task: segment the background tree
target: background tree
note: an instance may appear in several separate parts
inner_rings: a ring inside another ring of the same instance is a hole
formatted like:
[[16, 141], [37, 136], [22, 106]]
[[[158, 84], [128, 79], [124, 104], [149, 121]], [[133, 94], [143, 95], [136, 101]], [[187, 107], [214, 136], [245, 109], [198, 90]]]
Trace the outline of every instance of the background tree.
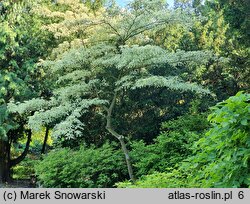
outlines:
[[[50, 41], [54, 38], [50, 34], [40, 30], [40, 26], [42, 25], [42, 19], [39, 19], [35, 14], [30, 11], [35, 4], [35, 1], [2, 1], [0, 8], [1, 15], [0, 22], [0, 94], [0, 110], [1, 114], [0, 127], [0, 142], [1, 146], [0, 153], [0, 178], [1, 182], [9, 180], [10, 174], [10, 168], [22, 160], [27, 153], [31, 138], [31, 133], [26, 124], [27, 118], [23, 118], [18, 116], [10, 115], [7, 110], [7, 104], [11, 101], [24, 101], [43, 94], [43, 83], [41, 83], [43, 76], [42, 70], [37, 69], [36, 64], [39, 58], [47, 55], [47, 54], [56, 42], [57, 41]], [[27, 145], [17, 159], [12, 158], [11, 151], [12, 144], [18, 142], [18, 138], [27, 137]]]
[[[245, 30], [249, 25], [247, 9], [250, 6], [244, 1], [218, 1], [185, 1], [179, 0], [176, 9], [191, 10], [195, 11], [192, 16], [194, 22], [188, 30], [177, 24], [171, 28], [166, 27], [153, 35], [157, 45], [164, 45], [165, 49], [175, 50], [180, 49], [192, 51], [197, 50], [208, 50], [212, 51], [219, 57], [223, 57], [228, 59], [228, 63], [220, 63], [211, 61], [205, 66], [198, 66], [190, 72], [185, 73], [187, 77], [204, 85], [205, 85], [217, 95], [217, 102], [225, 99], [241, 90], [249, 90], [249, 53], [248, 49], [249, 45], [247, 37], [249, 33]], [[213, 105], [216, 101], [210, 100], [207, 106]], [[235, 27], [236, 22], [242, 26]]]

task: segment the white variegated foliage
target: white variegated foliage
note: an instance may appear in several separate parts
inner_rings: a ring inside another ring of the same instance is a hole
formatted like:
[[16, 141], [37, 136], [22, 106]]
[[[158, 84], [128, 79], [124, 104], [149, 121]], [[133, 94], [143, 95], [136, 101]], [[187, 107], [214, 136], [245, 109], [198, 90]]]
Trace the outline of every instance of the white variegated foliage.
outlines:
[[[33, 129], [38, 129], [43, 126], [54, 127], [53, 134], [55, 138], [62, 137], [69, 139], [82, 136], [83, 130], [86, 124], [80, 119], [89, 111], [102, 111], [103, 116], [105, 111], [112, 101], [115, 92], [117, 95], [116, 101], [121, 101], [120, 94], [125, 94], [136, 89], [140, 89], [146, 92], [148, 87], [163, 88], [177, 92], [191, 91], [198, 94], [209, 94], [209, 91], [196, 84], [184, 82], [176, 76], [164, 75], [153, 75], [152, 70], [156, 66], [163, 68], [167, 66], [177, 70], [179, 65], [190, 66], [202, 64], [206, 64], [210, 59], [214, 58], [211, 52], [178, 50], [175, 52], [169, 52], [158, 46], [152, 45], [135, 44], [134, 42], [139, 42], [135, 38], [140, 35], [145, 36], [148, 31], [158, 29], [165, 25], [174, 22], [181, 22], [187, 26], [192, 22], [188, 16], [178, 11], [174, 13], [163, 6], [160, 0], [149, 1], [136, 0], [130, 4], [128, 9], [119, 10], [113, 7], [104, 11], [95, 18], [92, 16], [90, 21], [90, 16], [83, 14], [82, 25], [86, 29], [92, 21], [92, 28], [96, 26], [95, 34], [88, 36], [89, 40], [87, 44], [67, 50], [62, 54], [56, 56], [55, 59], [41, 62], [40, 65], [46, 68], [54, 81], [53, 96], [50, 100], [36, 99], [20, 104], [10, 104], [9, 109], [20, 114], [34, 111], [34, 115], [29, 116], [29, 126]], [[66, 24], [66, 17], [62, 15], [63, 21], [63, 26], [69, 28], [71, 25]], [[48, 16], [53, 14], [46, 10]], [[77, 29], [81, 29], [79, 23]], [[53, 29], [51, 27], [47, 26], [48, 29]], [[72, 17], [72, 21], [77, 20]], [[84, 22], [84, 18], [89, 19]]]

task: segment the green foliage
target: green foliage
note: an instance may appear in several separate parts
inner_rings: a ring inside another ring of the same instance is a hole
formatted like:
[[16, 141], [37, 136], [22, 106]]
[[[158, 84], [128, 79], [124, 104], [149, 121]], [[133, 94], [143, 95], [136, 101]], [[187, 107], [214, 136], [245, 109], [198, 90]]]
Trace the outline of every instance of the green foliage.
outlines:
[[91, 0], [83, 0], [83, 3], [89, 8], [94, 11], [96, 11], [104, 6], [105, 2], [107, 2], [107, 0], [93, 0], [95, 1]]
[[109, 144], [105, 144], [99, 148], [89, 147], [91, 148], [82, 147], [78, 150], [73, 151], [67, 148], [63, 149], [59, 149], [51, 152], [44, 158], [44, 160], [37, 164], [35, 168], [36, 169], [36, 173], [40, 182], [43, 187], [68, 187], [75, 188], [82, 187], [80, 188], [107, 187], [111, 187], [122, 178], [124, 178], [127, 172], [125, 163], [121, 152], [116, 150]]
[[0, 128], [0, 139], [2, 140], [6, 140], [7, 138], [7, 132], [12, 128], [13, 128], [11, 124], [10, 123], [6, 123], [7, 121], [7, 119], [8, 115], [6, 110], [7, 108], [7, 107], [3, 105], [1, 106], [0, 107], [0, 125], [1, 123]]
[[[175, 52], [170, 52], [163, 49], [160, 46], [148, 45], [134, 39], [139, 35], [144, 34], [148, 31], [159, 28], [165, 23], [172, 19], [181, 24], [187, 21], [182, 17], [189, 14], [185, 13], [172, 12], [165, 7], [159, 7], [164, 4], [161, 0], [149, 1], [136, 1], [130, 4], [131, 10], [125, 10], [122, 14], [113, 12], [120, 8], [110, 8], [100, 16], [80, 16], [82, 24], [78, 26], [82, 29], [86, 27], [86, 45], [79, 43], [78, 47], [69, 46], [67, 49], [59, 46], [58, 48], [60, 54], [38, 64], [44, 68], [51, 77], [48, 79], [54, 82], [50, 92], [54, 95], [47, 100], [47, 105], [43, 106], [40, 110], [36, 110], [33, 116], [29, 117], [28, 126], [34, 130], [44, 126], [50, 126], [54, 128], [53, 133], [55, 138], [64, 138], [67, 140], [73, 140], [85, 137], [85, 142], [90, 135], [85, 134], [90, 125], [89, 121], [87, 121], [88, 116], [94, 113], [100, 122], [105, 121], [107, 107], [111, 104], [114, 94], [116, 91], [115, 109], [112, 116], [113, 118], [115, 129], [119, 126], [123, 135], [129, 135], [128, 131], [123, 131], [121, 124], [125, 122], [121, 119], [130, 112], [130, 107], [125, 104], [131, 100], [136, 91], [143, 93], [143, 91], [152, 88], [152, 93], [149, 94], [150, 99], [148, 104], [152, 104], [152, 97], [155, 88], [164, 90], [167, 92], [179, 93], [194, 92], [200, 95], [205, 94], [211, 94], [208, 90], [192, 82], [185, 82], [177, 75], [179, 65], [192, 66], [195, 64], [205, 64], [215, 57], [210, 52], [198, 51], [187, 52], [179, 49]], [[22, 110], [27, 112], [33, 105], [43, 104], [43, 99], [34, 99], [24, 104], [19, 104], [15, 109]], [[89, 26], [97, 31], [98, 35], [93, 34], [92, 36], [87, 32]], [[127, 118], [135, 118], [138, 110], [134, 109]], [[74, 8], [79, 4], [75, 1], [72, 1], [68, 6]], [[141, 107], [142, 117], [144, 117], [143, 113], [147, 106]], [[158, 108], [157, 105], [151, 105], [150, 109]], [[52, 15], [53, 12], [46, 9], [48, 15]], [[168, 71], [165, 67], [172, 67], [172, 72]], [[159, 68], [167, 70], [163, 73], [159, 72]], [[103, 120], [99, 120], [98, 116], [102, 116]], [[76, 30], [77, 33], [81, 36], [81, 32]], [[120, 110], [119, 106], [125, 107]], [[100, 41], [92, 38], [94, 36]], [[48, 27], [54, 27], [54, 23], [52, 25]], [[159, 113], [158, 118], [162, 117]], [[141, 99], [145, 100], [146, 96]], [[39, 104], [35, 104], [36, 100]], [[84, 10], [82, 6], [78, 5]]]
[[190, 149], [194, 142], [198, 140], [207, 129], [209, 125], [204, 114], [200, 115], [188, 115], [182, 116], [175, 120], [171, 120], [162, 124], [162, 131], [160, 135], [155, 139], [153, 144], [146, 145], [143, 141], [133, 142], [131, 146], [132, 149], [131, 154], [132, 159], [134, 160], [137, 177], [141, 177], [141, 176], [154, 173], [155, 171], [160, 172], [165, 172], [167, 168], [173, 168], [177, 165], [184, 159], [188, 157], [192, 153], [191, 149]]
[[28, 157], [19, 164], [12, 169], [13, 173], [13, 178], [16, 179], [20, 180], [24, 179], [28, 180], [32, 179], [30, 178], [35, 175], [35, 171], [34, 167], [37, 162], [38, 162], [37, 158], [32, 157]]
[[[194, 150], [193, 155], [189, 156], [186, 159], [182, 157], [183, 160], [175, 161], [176, 166], [175, 169], [168, 168], [164, 173], [145, 173], [134, 185], [129, 182], [124, 182], [116, 184], [119, 187], [143, 188], [152, 187], [160, 188], [187, 187], [206, 187], [210, 188], [215, 187], [249, 187], [250, 174], [249, 170], [250, 162], [250, 153], [249, 149], [250, 141], [250, 128], [249, 124], [250, 116], [250, 107], [249, 105], [250, 95], [240, 92], [235, 96], [231, 97], [227, 100], [218, 104], [212, 109], [213, 113], [209, 115], [208, 119], [213, 125], [203, 138], [194, 143], [193, 150]], [[176, 129], [183, 122], [185, 127], [185, 121], [179, 120], [180, 124], [171, 122], [173, 124], [172, 128]], [[148, 164], [147, 160], [143, 154], [141, 164]], [[149, 160], [154, 161], [152, 158], [159, 158], [150, 156], [149, 155]], [[186, 119], [186, 125], [190, 125], [193, 123], [189, 123]], [[172, 153], [174, 159], [177, 156]], [[168, 161], [165, 157], [162, 161]], [[189, 152], [191, 150], [190, 145], [188, 149]], [[198, 124], [197, 120], [194, 124]], [[173, 141], [176, 143], [177, 139]], [[172, 149], [176, 150], [176, 147]]]
[[[52, 130], [47, 143], [51, 144], [51, 135], [55, 146], [61, 148], [52, 152], [36, 165], [36, 171], [43, 186], [48, 187], [112, 187], [116, 182], [126, 179], [126, 170], [121, 153], [105, 142], [115, 138], [121, 141], [131, 141], [129, 154], [125, 149], [126, 158], [131, 157], [138, 181], [134, 184], [126, 182], [117, 184], [121, 187], [249, 187], [249, 144], [249, 95], [242, 92], [215, 106], [209, 118], [212, 128], [204, 135], [209, 125], [201, 112], [206, 112], [208, 106], [236, 94], [240, 90], [249, 90], [249, 80], [249, 6], [247, 1], [225, 0], [204, 1], [196, 0], [175, 0], [175, 8], [168, 8], [165, 0], [138, 0], [130, 1], [126, 8], [121, 8], [112, 1], [100, 0], [60, 0], [56, 1], [44, 0], [1, 0], [0, 5], [0, 169], [1, 174], [13, 165], [19, 162], [28, 151], [26, 144], [27, 132], [32, 128], [32, 141], [29, 148], [29, 153], [37, 156], [40, 152], [44, 138], [43, 129]], [[33, 164], [29, 159], [13, 169], [15, 178], [27, 178], [29, 174], [33, 174]], [[75, 150], [84, 144], [86, 147]]]
[[[22, 102], [30, 99], [33, 97], [42, 96], [45, 88], [43, 81], [44, 74], [43, 70], [38, 68], [36, 64], [38, 62], [39, 58], [47, 56], [56, 41], [53, 41], [53, 37], [46, 31], [42, 31], [41, 26], [44, 18], [39, 18], [36, 14], [31, 12], [33, 6], [37, 5], [38, 1], [34, 0], [22, 1], [24, 0], [14, 1], [4, 0], [0, 2], [0, 116], [0, 143], [4, 143], [1, 147], [0, 154], [1, 169], [6, 165], [5, 171], [9, 170], [12, 166], [17, 163], [22, 159], [24, 154], [19, 154], [15, 160], [11, 151], [13, 144], [15, 147], [19, 140], [27, 136], [26, 132], [28, 128], [26, 125], [27, 117], [31, 113], [24, 115], [12, 114], [6, 107], [9, 102]], [[3, 175], [0, 175], [1, 180], [6, 178], [2, 178]], [[9, 173], [6, 172], [7, 177]]]
[[[28, 125], [33, 131], [42, 127], [53, 127], [53, 137], [59, 141], [70, 141], [74, 140], [86, 142], [89, 136], [85, 130], [92, 126], [88, 120], [89, 115], [103, 116], [101, 122], [107, 124], [99, 126], [99, 130], [103, 127], [115, 138], [120, 140], [125, 134], [128, 139], [129, 133], [121, 127], [124, 122], [123, 115], [128, 119], [133, 118], [144, 117], [144, 110], [149, 107], [143, 106], [139, 111], [135, 109], [128, 115], [130, 107], [126, 105], [134, 91], [143, 92], [149, 88], [155, 89], [161, 89], [168, 92], [183, 94], [191, 91], [198, 95], [211, 94], [208, 90], [190, 81], [185, 83], [178, 75], [180, 66], [192, 67], [198, 64], [206, 64], [215, 57], [209, 51], [190, 51], [178, 50], [170, 52], [158, 46], [148, 44], [138, 39], [140, 35], [147, 35], [147, 32], [160, 29], [173, 20], [187, 27], [191, 24], [188, 12], [173, 12], [165, 7], [162, 0], [147, 1], [137, 0], [128, 5], [128, 9], [122, 10], [112, 6], [99, 15], [86, 15], [87, 11], [78, 1], [72, 1], [61, 3], [72, 11], [64, 11], [71, 14], [77, 13], [76, 7], [82, 11], [82, 15], [73, 17], [68, 21], [64, 12], [54, 12], [47, 8], [41, 8], [46, 16], [55, 15], [61, 19], [58, 23], [44, 26], [58, 37], [68, 37], [69, 42], [64, 42], [70, 46], [59, 46], [55, 51], [59, 51], [57, 55], [53, 55], [45, 61], [41, 61], [40, 66], [47, 70], [47, 74], [52, 76], [48, 80], [53, 81], [51, 89], [52, 96], [46, 99], [47, 104], [39, 110], [35, 110], [34, 115], [29, 117]], [[14, 109], [21, 110], [25, 112], [29, 111], [29, 102], [25, 104], [18, 104]], [[33, 101], [43, 102], [43, 100], [30, 100], [30, 106], [36, 105]], [[167, 70], [163, 73], [158, 70], [167, 68], [172, 68], [171, 72]], [[149, 94], [149, 104], [152, 104], [153, 94]], [[157, 104], [151, 105], [150, 109], [159, 108]], [[78, 46], [71, 46], [74, 40], [78, 42]], [[119, 110], [119, 106], [126, 107]], [[100, 138], [98, 133], [95, 138]], [[127, 159], [127, 154], [122, 142]], [[138, 133], [136, 128], [133, 132]], [[70, 39], [70, 34], [74, 39]], [[155, 126], [159, 125], [155, 122]]]
[[202, 22], [198, 23], [194, 29], [193, 35], [195, 40], [194, 43], [199, 46], [200, 49], [207, 49], [214, 50], [218, 55], [228, 57], [231, 62], [224, 64], [212, 64], [204, 70], [202, 78], [207, 80], [211, 85], [211, 81], [213, 89], [217, 93], [219, 100], [223, 100], [235, 94], [241, 90], [248, 90], [249, 88], [249, 32], [247, 31], [250, 25], [248, 15], [249, 17], [249, 4], [246, 0], [241, 1], [229, 0], [217, 0], [215, 1], [206, 1], [201, 10], [202, 16], [208, 16], [208, 18]]
[[1, 87], [0, 96], [1, 103], [7, 103], [11, 100], [21, 100], [28, 99], [37, 95], [36, 90], [39, 86], [37, 83], [42, 76], [41, 70], [37, 69], [35, 64], [41, 56], [42, 57], [46, 56], [53, 45], [51, 37], [48, 32], [41, 30], [41, 24], [43, 19], [38, 17], [37, 15], [31, 12], [31, 8], [36, 5], [36, 1], [20, 1], [14, 2], [4, 1], [1, 3], [5, 12], [1, 15], [0, 24], [0, 64], [1, 68], [0, 75], [0, 83]]
[[250, 187], [250, 174], [249, 170], [250, 164], [250, 124], [249, 126], [250, 118], [250, 95], [240, 92], [235, 96], [231, 97], [225, 101], [218, 104], [212, 109], [213, 113], [208, 118], [213, 126], [207, 133], [205, 137], [201, 138], [195, 145], [195, 155], [189, 158], [187, 163], [183, 165], [184, 169], [190, 168], [194, 172], [190, 179], [191, 185], [202, 187]]
[[216, 61], [211, 61], [204, 66], [197, 66], [190, 70], [186, 70], [186, 75], [189, 79], [191, 78], [198, 83], [204, 84], [213, 92], [217, 95], [218, 101], [224, 100], [230, 96], [234, 95], [241, 90], [249, 90], [249, 34], [248, 30], [250, 25], [248, 15], [249, 17], [249, 4], [247, 1], [227, 0], [203, 1], [203, 3], [199, 0], [176, 0], [176, 10], [178, 6], [184, 11], [191, 9], [195, 11], [192, 15], [192, 20], [194, 23], [187, 29], [175, 22], [171, 26], [167, 25], [157, 32], [149, 34], [154, 38], [156, 44], [166, 49], [176, 51], [177, 49], [190, 50], [208, 50], [213, 52], [219, 57], [224, 57], [230, 60], [219, 63]]
[[134, 184], [131, 184], [133, 183], [127, 181], [123, 182], [116, 183], [116, 186], [119, 188], [183, 188], [187, 187], [186, 180], [186, 176], [184, 173], [177, 170], [172, 170], [172, 172], [170, 173], [158, 173], [158, 172], [148, 175], [146, 175], [142, 177]]
[[225, 15], [225, 19], [230, 25], [234, 31], [237, 36], [240, 43], [247, 47], [249, 47], [250, 43], [250, 39], [249, 41], [250, 36], [249, 31], [250, 25], [249, 14], [250, 6], [248, 1], [246, 0], [237, 1], [235, 0], [218, 0], [216, 3], [220, 5], [220, 7], [224, 9]]

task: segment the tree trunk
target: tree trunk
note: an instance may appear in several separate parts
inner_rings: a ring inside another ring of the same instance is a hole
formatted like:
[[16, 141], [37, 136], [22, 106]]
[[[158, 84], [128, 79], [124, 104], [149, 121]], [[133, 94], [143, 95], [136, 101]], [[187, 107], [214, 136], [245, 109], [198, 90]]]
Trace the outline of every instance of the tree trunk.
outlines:
[[135, 182], [135, 179], [132, 166], [131, 160], [129, 154], [129, 152], [124, 141], [123, 137], [122, 136], [119, 140], [121, 144], [123, 152], [124, 152], [126, 160], [128, 170], [129, 174], [129, 176], [132, 182]]
[[0, 140], [0, 183], [5, 183], [10, 181], [11, 179], [11, 168], [21, 162], [26, 156], [28, 152], [31, 140], [32, 133], [31, 130], [28, 130], [28, 136], [25, 149], [21, 155], [15, 159], [11, 160], [10, 155], [11, 154], [10, 149], [11, 145], [11, 141], [7, 140], [8, 141], [2, 140]]
[[25, 158], [28, 153], [30, 145], [32, 135], [32, 131], [30, 130], [28, 130], [27, 133], [28, 136], [25, 148], [22, 154], [18, 157], [16, 159], [10, 160], [10, 167], [12, 167], [18, 164], [25, 159]]
[[9, 153], [8, 151], [10, 150], [9, 146], [8, 141], [2, 140], [0, 140], [0, 183], [4, 183], [9, 181], [10, 179], [10, 173], [9, 156], [8, 158]]
[[117, 92], [115, 92], [115, 94], [113, 98], [112, 102], [109, 108], [106, 108], [107, 114], [107, 118], [106, 116], [107, 121], [106, 128], [112, 135], [118, 139], [121, 145], [123, 153], [124, 153], [127, 165], [129, 175], [130, 179], [134, 184], [135, 180], [135, 179], [132, 166], [131, 161], [129, 154], [129, 152], [127, 148], [124, 140], [124, 136], [122, 135], [121, 135], [114, 130], [112, 126], [112, 113], [115, 103], [116, 98], [117, 96]]
[[44, 140], [43, 145], [41, 152], [41, 154], [45, 154], [47, 143], [48, 138], [49, 134], [49, 129], [47, 126], [46, 129]]
[[127, 165], [129, 176], [131, 181], [134, 182], [135, 182], [135, 179], [132, 166], [131, 161], [129, 154], [129, 152], [124, 141], [124, 136], [120, 135], [115, 131], [111, 128], [110, 127], [106, 127], [106, 128], [112, 135], [118, 139], [121, 145], [123, 153], [124, 153]]

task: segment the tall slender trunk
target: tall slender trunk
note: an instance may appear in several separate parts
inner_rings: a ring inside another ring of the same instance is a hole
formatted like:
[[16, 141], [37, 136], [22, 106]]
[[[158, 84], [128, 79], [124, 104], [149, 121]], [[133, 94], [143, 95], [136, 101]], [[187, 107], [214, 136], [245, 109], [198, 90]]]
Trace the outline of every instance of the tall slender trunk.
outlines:
[[135, 182], [135, 179], [132, 166], [131, 160], [129, 154], [129, 152], [124, 141], [123, 137], [122, 136], [120, 140], [119, 138], [120, 144], [121, 142], [122, 149], [125, 155], [127, 165], [129, 176], [132, 182]]
[[45, 135], [43, 145], [41, 152], [41, 154], [45, 154], [47, 143], [48, 138], [49, 134], [49, 129], [50, 128], [46, 127]]
[[114, 108], [117, 95], [117, 92], [115, 92], [113, 99], [109, 108], [106, 108], [107, 114], [107, 118], [106, 116], [107, 121], [106, 128], [114, 137], [118, 139], [121, 145], [123, 153], [124, 153], [127, 165], [129, 176], [131, 181], [134, 182], [135, 182], [135, 179], [132, 166], [131, 160], [128, 149], [127, 148], [124, 140], [124, 136], [122, 135], [121, 135], [115, 131], [112, 125], [112, 112]]

